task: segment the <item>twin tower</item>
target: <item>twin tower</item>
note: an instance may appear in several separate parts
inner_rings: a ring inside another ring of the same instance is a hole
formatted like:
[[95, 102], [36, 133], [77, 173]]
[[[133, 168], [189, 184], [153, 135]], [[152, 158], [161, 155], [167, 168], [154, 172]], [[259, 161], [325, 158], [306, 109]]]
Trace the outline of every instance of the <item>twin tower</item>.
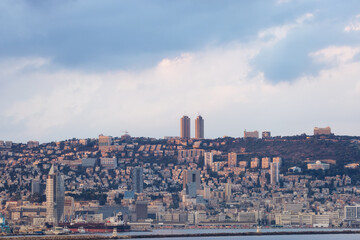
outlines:
[[[190, 118], [187, 116], [183, 116], [180, 120], [180, 137], [183, 139], [189, 139], [191, 138], [190, 131]], [[200, 115], [196, 118], [195, 123], [195, 138], [198, 139], [203, 139], [204, 137], [204, 121], [203, 119]]]

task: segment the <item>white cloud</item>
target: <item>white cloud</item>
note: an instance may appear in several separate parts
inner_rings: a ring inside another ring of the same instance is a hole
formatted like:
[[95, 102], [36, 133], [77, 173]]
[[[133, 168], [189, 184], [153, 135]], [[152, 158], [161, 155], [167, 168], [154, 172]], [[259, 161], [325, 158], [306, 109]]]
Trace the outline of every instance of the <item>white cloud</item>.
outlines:
[[314, 58], [316, 61], [323, 62], [334, 63], [338, 64], [347, 62], [353, 60], [353, 59], [356, 55], [360, 53], [360, 47], [338, 46], [332, 46], [327, 48], [326, 48], [313, 53], [310, 53], [310, 56]]
[[312, 16], [308, 15], [292, 24], [263, 31], [257, 40], [248, 44], [233, 43], [228, 45], [196, 52], [186, 53], [172, 59], [163, 59], [154, 67], [135, 72], [127, 71], [118, 71], [94, 74], [62, 70], [49, 72], [40, 69], [24, 73], [20, 66], [11, 76], [19, 81], [50, 82], [46, 90], [32, 89], [31, 97], [21, 98], [8, 104], [2, 112], [2, 117], [8, 119], [21, 126], [25, 126], [25, 130], [14, 129], [20, 139], [54, 140], [54, 138], [87, 137], [101, 133], [120, 136], [120, 130], [128, 130], [131, 135], [160, 137], [166, 135], [178, 135], [179, 119], [182, 114], [188, 114], [193, 118], [198, 111], [205, 115], [206, 135], [212, 137], [227, 135], [239, 136], [244, 129], [270, 130], [277, 134], [299, 134], [305, 131], [310, 132], [313, 126], [331, 126], [334, 130], [341, 129], [343, 134], [354, 130], [360, 135], [359, 121], [360, 117], [355, 103], [360, 102], [360, 94], [358, 80], [360, 76], [360, 63], [352, 59], [360, 48], [342, 47], [330, 47], [310, 54], [319, 61], [341, 61], [340, 65], [323, 70], [317, 76], [304, 76], [290, 83], [286, 82], [274, 83], [267, 81], [263, 73], [252, 68], [252, 62], [262, 49], [283, 39], [293, 28], [298, 27]]
[[350, 22], [346, 27], [345, 25], [344, 31], [347, 32], [360, 31], [360, 14], [358, 14], [352, 22]]

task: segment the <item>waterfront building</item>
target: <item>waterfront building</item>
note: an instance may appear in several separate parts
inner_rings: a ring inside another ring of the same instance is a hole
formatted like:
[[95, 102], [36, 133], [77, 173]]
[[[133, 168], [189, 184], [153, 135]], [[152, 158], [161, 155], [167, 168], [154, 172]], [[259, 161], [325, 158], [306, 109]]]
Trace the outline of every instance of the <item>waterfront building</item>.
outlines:
[[195, 138], [198, 139], [203, 139], [204, 137], [204, 119], [200, 115], [196, 118], [195, 123]]
[[47, 215], [46, 213], [47, 222], [52, 223], [56, 226], [58, 222], [63, 221], [64, 217], [64, 182], [62, 177], [57, 169], [56, 170], [53, 164], [50, 169], [46, 183], [46, 193]]
[[180, 137], [183, 139], [190, 139], [190, 118], [187, 116], [183, 116], [180, 121]]
[[143, 177], [143, 168], [141, 167], [135, 167], [133, 170], [132, 178], [133, 184], [133, 191], [136, 193], [142, 193], [143, 191], [143, 186], [144, 182]]
[[147, 219], [148, 215], [148, 203], [145, 201], [137, 201], [135, 205], [136, 220], [139, 221], [139, 220], [143, 220]]

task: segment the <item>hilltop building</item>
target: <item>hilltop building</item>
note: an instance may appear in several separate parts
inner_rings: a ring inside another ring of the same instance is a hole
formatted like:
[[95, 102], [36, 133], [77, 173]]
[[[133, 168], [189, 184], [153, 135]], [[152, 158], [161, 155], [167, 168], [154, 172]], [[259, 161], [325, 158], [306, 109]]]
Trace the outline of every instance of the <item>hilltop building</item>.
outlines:
[[259, 132], [257, 131], [249, 131], [249, 132], [245, 130], [244, 133], [244, 138], [253, 138], [258, 139], [259, 137]]
[[196, 118], [195, 123], [195, 138], [198, 139], [203, 139], [204, 137], [204, 119], [200, 115]]
[[183, 116], [180, 120], [180, 137], [183, 139], [190, 139], [190, 118], [187, 116]]
[[331, 129], [329, 126], [324, 128], [315, 127], [314, 130], [314, 135], [331, 135]]

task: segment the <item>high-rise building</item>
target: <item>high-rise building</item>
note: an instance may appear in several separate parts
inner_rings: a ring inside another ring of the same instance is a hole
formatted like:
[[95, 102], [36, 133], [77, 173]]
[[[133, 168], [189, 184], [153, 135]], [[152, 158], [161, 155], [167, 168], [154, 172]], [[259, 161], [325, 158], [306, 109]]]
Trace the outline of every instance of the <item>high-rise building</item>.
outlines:
[[270, 184], [273, 185], [277, 184], [279, 181], [279, 163], [275, 162], [271, 163], [270, 164]]
[[227, 182], [225, 185], [225, 196], [226, 200], [230, 200], [232, 193], [232, 188], [231, 190], [232, 184], [230, 180], [229, 178]]
[[148, 215], [148, 203], [145, 201], [137, 201], [135, 205], [136, 221], [147, 219]]
[[228, 153], [228, 166], [229, 168], [234, 167], [238, 166], [237, 165], [237, 153], [233, 152], [229, 152], [231, 153]]
[[31, 193], [32, 195], [36, 193], [40, 193], [40, 189], [41, 191], [40, 186], [41, 188], [40, 181], [38, 180], [32, 180], [31, 189]]
[[201, 189], [200, 180], [200, 172], [197, 170], [184, 170], [183, 173], [183, 189], [187, 190], [186, 191], [186, 194], [190, 195], [192, 197], [196, 197], [197, 191]]
[[143, 182], [144, 184], [143, 175], [143, 168], [141, 167], [135, 167], [133, 170], [132, 178], [133, 184], [133, 191], [136, 193], [142, 193], [143, 191]]
[[61, 176], [59, 171], [52, 165], [52, 166], [49, 172], [46, 184], [46, 191], [47, 213], [47, 222], [52, 223], [56, 226], [58, 222], [63, 220], [64, 216], [64, 184], [62, 176]]
[[268, 157], [263, 157], [262, 160], [261, 166], [264, 170], [265, 169], [269, 168], [270, 164], [270, 158]]
[[280, 157], [273, 157], [273, 158], [272, 162], [280, 164], [279, 165], [280, 168], [282, 165], [282, 158]]
[[260, 161], [259, 158], [251, 158], [250, 167], [253, 168], [258, 168], [260, 164], [259, 165]]
[[70, 196], [65, 196], [64, 203], [64, 220], [66, 221], [70, 221], [74, 218], [75, 212], [75, 207], [74, 198]]
[[180, 121], [180, 126], [181, 124], [180, 129], [181, 127], [180, 132], [180, 137], [183, 139], [190, 139], [190, 118], [187, 116], [183, 116]]
[[196, 118], [195, 123], [195, 138], [198, 139], [203, 139], [204, 137], [204, 119], [200, 115]]
[[211, 152], [205, 152], [204, 155], [204, 168], [210, 167], [211, 169], [213, 162], [213, 153]]

